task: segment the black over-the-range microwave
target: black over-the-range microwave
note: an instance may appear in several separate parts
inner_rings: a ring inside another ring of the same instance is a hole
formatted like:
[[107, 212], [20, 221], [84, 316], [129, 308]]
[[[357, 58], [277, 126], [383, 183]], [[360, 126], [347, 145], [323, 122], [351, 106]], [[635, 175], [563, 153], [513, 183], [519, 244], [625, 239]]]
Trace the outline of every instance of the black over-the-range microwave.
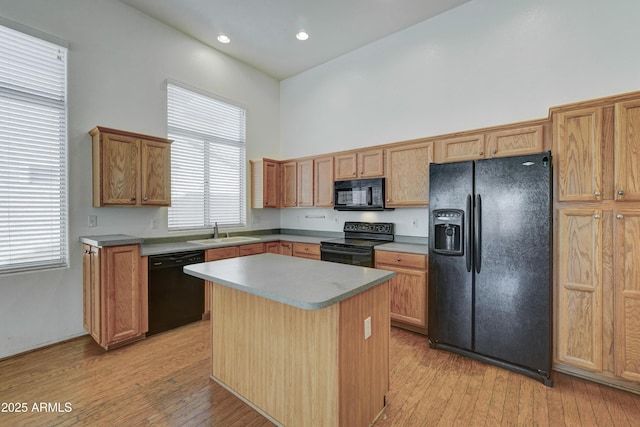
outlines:
[[385, 206], [385, 178], [372, 178], [367, 179], [336, 181], [334, 185], [334, 210], [388, 210]]

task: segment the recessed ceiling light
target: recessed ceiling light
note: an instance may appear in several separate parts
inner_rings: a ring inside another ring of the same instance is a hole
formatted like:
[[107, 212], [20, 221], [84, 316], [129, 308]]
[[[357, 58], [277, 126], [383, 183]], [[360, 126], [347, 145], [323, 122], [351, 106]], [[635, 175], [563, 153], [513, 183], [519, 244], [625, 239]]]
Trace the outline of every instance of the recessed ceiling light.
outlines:
[[299, 31], [296, 35], [296, 38], [299, 40], [303, 41], [308, 39], [309, 38], [309, 34], [307, 32], [303, 31]]
[[230, 42], [230, 38], [226, 35], [224, 34], [220, 34], [217, 36], [217, 40], [222, 43], [226, 44]]

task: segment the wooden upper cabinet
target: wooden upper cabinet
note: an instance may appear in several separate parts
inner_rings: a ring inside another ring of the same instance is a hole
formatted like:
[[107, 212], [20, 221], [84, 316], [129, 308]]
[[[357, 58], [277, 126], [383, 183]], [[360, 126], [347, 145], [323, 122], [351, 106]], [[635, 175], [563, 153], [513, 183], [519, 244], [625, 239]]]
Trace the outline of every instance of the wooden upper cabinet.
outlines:
[[615, 104], [615, 125], [614, 162], [615, 183], [614, 196], [615, 200], [624, 201], [640, 201], [640, 100], [634, 100]]
[[465, 161], [481, 159], [485, 157], [485, 138], [484, 134], [477, 134], [458, 137], [447, 138], [437, 142], [438, 146], [438, 163]]
[[480, 134], [473, 134], [437, 140], [438, 155], [436, 161], [439, 163], [444, 163], [513, 156], [539, 153], [544, 151], [544, 143], [543, 139], [544, 131], [543, 125], [534, 125], [493, 131]]
[[386, 161], [386, 207], [421, 207], [428, 206], [429, 188], [429, 165], [433, 160], [433, 142], [424, 142], [409, 145], [387, 148], [385, 153]]
[[335, 180], [340, 180], [357, 179], [357, 154], [354, 152], [334, 156], [335, 176]]
[[170, 140], [156, 137], [101, 127], [96, 127], [89, 132], [92, 138], [93, 205], [97, 207], [102, 206], [171, 206], [170, 192], [171, 183], [170, 154]]
[[297, 171], [298, 165], [296, 161], [283, 162], [281, 166], [282, 178], [281, 188], [282, 198], [282, 207], [293, 207], [297, 206]]
[[260, 159], [250, 162], [251, 166], [252, 194], [252, 208], [275, 208], [280, 207], [280, 162], [268, 159]]
[[603, 238], [602, 209], [586, 208], [564, 208], [558, 210], [557, 216], [558, 254], [558, 269], [556, 325], [557, 334], [556, 357], [557, 361], [595, 372], [602, 372], [603, 340], [603, 288], [602, 284], [603, 270], [602, 254]]
[[640, 244], [640, 209], [632, 210], [618, 210], [614, 212], [614, 282], [615, 286], [614, 339], [616, 344], [614, 348], [615, 368], [615, 375], [633, 381], [640, 382], [640, 340], [637, 335], [640, 330], [640, 262]]
[[94, 145], [94, 206], [117, 205], [136, 205], [138, 189], [139, 148], [138, 139], [121, 135], [103, 134]]
[[334, 176], [334, 171], [333, 156], [314, 158], [314, 206], [321, 207], [333, 207]]
[[532, 154], [539, 153], [544, 150], [543, 141], [543, 125], [534, 126], [491, 132], [487, 134], [485, 158], [493, 158]]
[[564, 202], [601, 201], [603, 197], [602, 139], [602, 121], [603, 115], [602, 106], [555, 113], [553, 122], [554, 142], [554, 154], [558, 172], [558, 200]]
[[384, 176], [384, 149], [373, 149], [368, 150], [342, 154], [334, 156], [335, 180], [360, 179], [379, 177]]
[[169, 206], [171, 200], [170, 196], [171, 190], [171, 165], [170, 144], [153, 141], [141, 140], [141, 167], [142, 171], [141, 178], [141, 189], [142, 197], [141, 204], [145, 205], [162, 206]]
[[314, 200], [314, 163], [313, 159], [304, 160], [298, 161], [297, 180], [297, 205], [301, 207], [312, 207]]

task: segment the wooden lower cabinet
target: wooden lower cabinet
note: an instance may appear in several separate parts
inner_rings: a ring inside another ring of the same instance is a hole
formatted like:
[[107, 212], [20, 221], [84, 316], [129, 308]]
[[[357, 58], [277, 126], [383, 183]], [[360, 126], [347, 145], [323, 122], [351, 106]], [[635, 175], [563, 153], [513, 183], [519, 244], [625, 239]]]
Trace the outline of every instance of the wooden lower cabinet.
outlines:
[[296, 242], [292, 244], [292, 255], [296, 257], [300, 257], [317, 260], [321, 259], [320, 249], [320, 245], [318, 244], [300, 243]]
[[265, 251], [266, 253], [270, 253], [279, 254], [280, 246], [280, 242], [278, 241], [274, 241], [276, 242], [269, 242], [265, 243]]
[[614, 212], [614, 276], [615, 296], [614, 335], [615, 375], [630, 381], [640, 382], [640, 210], [626, 210], [622, 209]]
[[111, 348], [144, 338], [148, 328], [148, 298], [146, 274], [146, 257], [140, 257], [140, 245], [130, 245], [98, 247], [83, 243], [83, 326], [97, 343], [107, 350]]
[[375, 264], [376, 268], [393, 271], [398, 274], [390, 280], [390, 313], [392, 325], [402, 327], [426, 334], [427, 330], [428, 289], [427, 276], [428, 268], [427, 255], [385, 251], [375, 251]]
[[556, 310], [557, 315], [556, 344], [557, 361], [594, 372], [602, 372], [603, 332], [603, 298], [602, 275], [603, 213], [601, 209], [589, 208], [568, 208], [558, 210], [558, 250]]
[[284, 255], [293, 256], [293, 244], [292, 242], [284, 241], [280, 241], [279, 246], [279, 254]]
[[555, 292], [555, 331], [556, 341], [554, 369], [634, 391], [640, 393], [640, 246], [640, 208], [636, 205], [626, 208], [620, 203], [590, 207], [570, 207], [557, 209], [557, 272]]

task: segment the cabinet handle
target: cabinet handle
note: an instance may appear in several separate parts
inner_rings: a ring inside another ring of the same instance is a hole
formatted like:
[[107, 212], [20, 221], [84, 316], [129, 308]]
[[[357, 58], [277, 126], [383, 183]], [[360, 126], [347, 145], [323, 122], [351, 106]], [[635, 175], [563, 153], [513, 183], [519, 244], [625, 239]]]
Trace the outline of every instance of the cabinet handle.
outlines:
[[495, 148], [492, 152], [493, 155], [497, 154], [497, 150]]
[[148, 198], [146, 197], [145, 196], [143, 200], [145, 201], [148, 201]]
[[396, 261], [399, 262], [401, 261], [401, 258], [397, 257], [399, 258], [396, 258]]
[[622, 195], [620, 196], [624, 195], [624, 191], [623, 190], [619, 190], [618, 193], [618, 195]]
[[600, 217], [600, 215], [599, 214], [595, 214], [594, 217], [595, 219], [599, 219]]
[[481, 152], [480, 150], [479, 155], [483, 155], [484, 154], [482, 150]]
[[135, 196], [131, 198], [131, 201], [136, 201], [136, 197]]
[[593, 194], [597, 197], [599, 197], [601, 194], [601, 192], [597, 191]]
[[618, 219], [622, 219], [625, 217], [621, 214], [617, 214], [616, 217]]

